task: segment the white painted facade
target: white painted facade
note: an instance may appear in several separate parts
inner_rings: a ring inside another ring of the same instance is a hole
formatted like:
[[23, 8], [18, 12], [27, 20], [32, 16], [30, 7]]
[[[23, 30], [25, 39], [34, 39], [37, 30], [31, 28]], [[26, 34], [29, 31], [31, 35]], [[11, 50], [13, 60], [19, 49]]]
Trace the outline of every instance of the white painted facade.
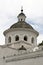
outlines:
[[[24, 36], [27, 36], [27, 40], [26, 43], [30, 44], [28, 43], [35, 45], [33, 46], [37, 45], [37, 34], [31, 30], [27, 29], [29, 30], [25, 29], [16, 29], [15, 31], [15, 29], [12, 31], [7, 33], [5, 37], [5, 44], [9, 44], [8, 41], [9, 36], [10, 36], [12, 40], [11, 39], [11, 43], [14, 43], [18, 41], [15, 41], [15, 38], [17, 34], [19, 37], [19, 41], [25, 41], [24, 38]], [[31, 42], [32, 36], [34, 39], [34, 43]]]
[[[43, 65], [43, 52], [42, 49], [37, 47], [37, 37], [39, 33], [32, 28], [33, 27], [25, 22], [25, 18], [27, 17], [24, 15], [23, 10], [21, 10], [21, 13], [19, 14], [19, 16], [18, 16], [18, 23], [17, 23], [11, 26], [8, 30], [4, 31], [4, 35], [5, 35], [5, 45], [2, 45], [2, 46], [0, 45], [0, 65]], [[17, 35], [19, 38], [17, 38], [17, 40], [15, 40]], [[36, 46], [37, 48], [36, 50], [34, 50]], [[33, 42], [32, 42], [32, 38], [33, 38]], [[9, 37], [11, 38], [9, 39]], [[26, 38], [24, 39], [24, 37]], [[26, 36], [26, 37], [25, 37]], [[10, 41], [9, 41], [10, 40]]]
[[[1, 47], [0, 48], [1, 51], [0, 56], [0, 65], [43, 65], [43, 51], [39, 51], [28, 53], [23, 53], [25, 54], [21, 53], [23, 54], [14, 55], [14, 50], [9, 48]], [[9, 51], [10, 51], [10, 52], [9, 53]], [[4, 57], [6, 58], [3, 58]]]

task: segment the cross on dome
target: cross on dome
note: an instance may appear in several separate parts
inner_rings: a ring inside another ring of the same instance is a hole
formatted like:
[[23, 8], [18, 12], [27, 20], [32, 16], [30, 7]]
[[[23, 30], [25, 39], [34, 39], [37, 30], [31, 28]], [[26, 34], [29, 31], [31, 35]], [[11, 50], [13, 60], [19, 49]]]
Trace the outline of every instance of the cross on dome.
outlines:
[[23, 5], [21, 8], [21, 13], [23, 13]]
[[18, 21], [25, 21], [26, 17], [24, 13], [23, 12], [23, 7], [21, 7], [21, 13], [16, 17], [18, 17]]

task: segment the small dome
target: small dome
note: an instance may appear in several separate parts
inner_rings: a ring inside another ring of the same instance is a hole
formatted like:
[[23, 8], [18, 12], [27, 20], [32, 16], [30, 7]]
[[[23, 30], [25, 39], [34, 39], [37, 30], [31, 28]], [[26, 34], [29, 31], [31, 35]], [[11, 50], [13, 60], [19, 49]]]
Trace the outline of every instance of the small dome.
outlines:
[[13, 29], [20, 29], [18, 28], [22, 29], [20, 28], [24, 29], [24, 28], [28, 30], [28, 29], [34, 31], [38, 36], [39, 33], [33, 29], [33, 27], [29, 24], [25, 22], [25, 18], [26, 18], [25, 14], [23, 13], [23, 9], [22, 9], [20, 14], [18, 16], [18, 22], [14, 24], [6, 31], [4, 31], [4, 35], [8, 32]]
[[24, 13], [20, 13], [17, 17], [22, 16], [26, 17]]
[[23, 14], [23, 9], [21, 9], [21, 13], [17, 16], [18, 20], [18, 21], [22, 21], [20, 20], [25, 21], [26, 17], [24, 13]]
[[22, 16], [26, 17], [24, 13], [23, 14], [23, 9], [21, 7], [21, 12], [18, 16], [18, 17]]

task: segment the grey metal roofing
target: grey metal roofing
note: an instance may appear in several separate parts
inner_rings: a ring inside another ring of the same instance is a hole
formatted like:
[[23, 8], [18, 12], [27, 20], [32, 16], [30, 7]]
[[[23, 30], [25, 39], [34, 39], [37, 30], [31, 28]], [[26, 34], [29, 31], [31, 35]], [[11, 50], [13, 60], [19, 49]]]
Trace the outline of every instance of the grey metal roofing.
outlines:
[[[20, 20], [22, 21], [19, 21], [11, 26], [8, 30], [4, 31], [4, 35], [9, 31], [13, 29], [24, 28], [22, 29], [26, 28], [27, 30], [27, 28], [32, 30], [33, 31], [37, 33], [38, 36], [39, 34], [39, 33], [33, 29], [33, 27], [29, 24], [24, 21]], [[26, 17], [24, 13], [23, 14], [23, 10], [21, 10], [21, 12], [18, 16], [18, 17], [21, 16], [25, 16]]]
[[26, 17], [24, 13], [20, 13], [18, 16], [18, 17], [21, 16], [25, 16]]
[[18, 22], [14, 24], [9, 28], [26, 28], [33, 29], [33, 27], [29, 24], [24, 21], [18, 21]]

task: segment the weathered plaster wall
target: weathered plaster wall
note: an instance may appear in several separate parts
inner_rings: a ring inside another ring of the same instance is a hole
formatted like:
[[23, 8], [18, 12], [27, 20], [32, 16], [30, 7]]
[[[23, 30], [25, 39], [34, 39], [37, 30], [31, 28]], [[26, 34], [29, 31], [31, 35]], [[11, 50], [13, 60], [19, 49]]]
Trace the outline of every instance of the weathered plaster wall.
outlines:
[[15, 30], [17, 31], [13, 31], [6, 34], [5, 39], [5, 44], [9, 44], [8, 41], [8, 37], [11, 36], [12, 40], [11, 39], [11, 43], [15, 43], [16, 41], [15, 40], [15, 36], [18, 35], [19, 37], [19, 41], [24, 41], [24, 36], [27, 36], [27, 41], [25, 42], [32, 44], [31, 41], [32, 36], [34, 38], [34, 42], [33, 45], [36, 46], [37, 44], [37, 36], [34, 32], [30, 31], [25, 30], [27, 31], [23, 30]]

